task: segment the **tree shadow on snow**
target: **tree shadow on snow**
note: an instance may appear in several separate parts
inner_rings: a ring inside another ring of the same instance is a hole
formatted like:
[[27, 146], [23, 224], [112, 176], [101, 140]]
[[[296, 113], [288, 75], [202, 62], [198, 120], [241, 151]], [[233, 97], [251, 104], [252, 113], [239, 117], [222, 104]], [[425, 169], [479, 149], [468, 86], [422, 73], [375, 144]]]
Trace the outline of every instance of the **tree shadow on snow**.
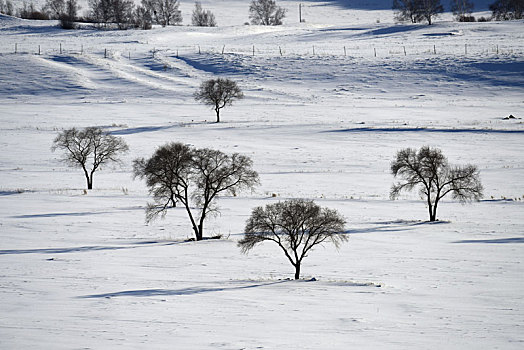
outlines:
[[397, 220], [392, 221], [388, 221], [372, 222], [366, 224], [378, 225], [372, 227], [357, 229], [352, 229], [345, 231], [345, 234], [358, 234], [380, 232], [392, 232], [409, 231], [415, 229], [416, 226], [427, 225], [433, 225], [446, 224], [450, 221], [436, 221], [432, 222], [428, 221], [417, 221]]
[[39, 253], [42, 254], [60, 254], [64, 253], [85, 252], [111, 250], [134, 249], [141, 247], [154, 245], [161, 246], [179, 244], [184, 243], [184, 241], [148, 241], [146, 242], [137, 242], [127, 246], [86, 246], [74, 247], [52, 248], [21, 249], [0, 250], [0, 255], [25, 254]]
[[394, 127], [356, 127], [358, 128], [353, 128], [333, 130], [324, 131], [324, 132], [335, 133], [352, 133], [379, 132], [416, 132], [439, 133], [462, 133], [485, 134], [524, 134], [524, 130], [513, 130], [491, 129], [474, 129], [470, 128], [452, 129], [436, 128], [414, 127], [410, 128]]
[[109, 293], [97, 294], [82, 296], [77, 297], [82, 298], [88, 299], [95, 298], [107, 298], [127, 296], [139, 297], [162, 296], [169, 296], [190, 295], [206, 293], [228, 291], [248, 289], [273, 285], [288, 282], [286, 279], [281, 281], [276, 281], [270, 282], [228, 287], [193, 287], [178, 289], [154, 289], [132, 290]]
[[496, 239], [476, 240], [465, 240], [455, 241], [451, 243], [474, 243], [495, 244], [516, 243], [524, 243], [524, 237], [514, 237], [512, 238], [504, 238]]

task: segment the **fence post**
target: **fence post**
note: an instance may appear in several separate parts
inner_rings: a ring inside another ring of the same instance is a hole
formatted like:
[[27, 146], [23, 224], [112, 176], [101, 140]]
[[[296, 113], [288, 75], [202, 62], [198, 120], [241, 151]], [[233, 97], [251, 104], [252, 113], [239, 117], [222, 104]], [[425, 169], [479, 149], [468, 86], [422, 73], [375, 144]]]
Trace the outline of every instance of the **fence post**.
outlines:
[[312, 48], [313, 56], [315, 55], [315, 48], [314, 44]]
[[60, 44], [60, 54], [62, 54], [62, 45], [60, 42], [59, 46]]
[[253, 57], [255, 54], [255, 47], [253, 44], [252, 53]]
[[496, 50], [497, 56], [499, 53], [499, 47], [500, 46], [496, 45]]
[[279, 48], [280, 56], [282, 56], [282, 51], [280, 45]]
[[38, 47], [38, 55], [41, 55], [41, 48], [39, 44]]
[[199, 44], [198, 47], [198, 53], [201, 54], [201, 49]]
[[[104, 49], [104, 58], [107, 58], [107, 49]], [[153, 54], [154, 56], [154, 53]]]
[[434, 54], [436, 54], [436, 45], [434, 45]]
[[224, 44], [222, 50], [222, 56], [224, 54], [225, 46]]
[[17, 54], [17, 43], [15, 43], [15, 49], [14, 53]]
[[376, 48], [374, 48], [374, 57], [377, 57]]
[[344, 45], [343, 49], [344, 47], [344, 56], [346, 56], [346, 48]]
[[467, 44], [465, 44], [465, 55], [467, 55]]
[[406, 56], [407, 55], [405, 46], [403, 46], [404, 55]]

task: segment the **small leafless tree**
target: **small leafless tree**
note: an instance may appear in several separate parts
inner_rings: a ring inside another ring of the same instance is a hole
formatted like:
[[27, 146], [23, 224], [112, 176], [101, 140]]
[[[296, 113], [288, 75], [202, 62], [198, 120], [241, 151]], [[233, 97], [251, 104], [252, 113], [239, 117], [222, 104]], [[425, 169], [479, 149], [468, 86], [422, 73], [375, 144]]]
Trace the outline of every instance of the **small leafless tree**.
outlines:
[[399, 176], [402, 180], [392, 186], [390, 197], [396, 199], [402, 190], [412, 191], [415, 187], [420, 187], [420, 193], [422, 197], [426, 202], [428, 206], [430, 221], [435, 221], [437, 216], [437, 208], [440, 200], [448, 194], [451, 193], [453, 197], [463, 203], [481, 199], [484, 191], [480, 180], [478, 168], [474, 165], [456, 166], [450, 166], [447, 159], [439, 148], [431, 148], [427, 145], [418, 150], [408, 148], [400, 150], [391, 164], [391, 172], [395, 177]]
[[492, 12], [493, 17], [498, 20], [509, 20], [520, 19], [524, 18], [523, 16], [524, 10], [524, 0], [497, 0], [488, 7]]
[[122, 138], [111, 135], [96, 127], [89, 127], [82, 130], [74, 128], [65, 130], [59, 133], [53, 142], [52, 151], [59, 149], [65, 151], [63, 160], [70, 165], [76, 167], [81, 167], [87, 180], [87, 188], [92, 190], [94, 173], [104, 164], [112, 162], [118, 162], [120, 154], [128, 151], [128, 146]]
[[249, 18], [251, 19], [251, 23], [257, 25], [281, 25], [283, 20], [285, 17], [287, 10], [279, 6], [277, 6], [275, 0], [252, 0], [249, 10]]
[[159, 148], [149, 160], [137, 159], [134, 164], [135, 176], [145, 179], [155, 202], [149, 204], [146, 213], [146, 223], [160, 216], [165, 216], [169, 207], [173, 206], [178, 202], [182, 204], [188, 215], [196, 240], [203, 240], [205, 219], [212, 213], [218, 211], [215, 203], [217, 198], [223, 194], [236, 195], [238, 191], [245, 189], [253, 189], [258, 182], [258, 173], [252, 169], [252, 160], [248, 157], [236, 153], [228, 155], [220, 151], [206, 148], [202, 149], [195, 149], [179, 143], [171, 143]]
[[172, 25], [179, 25], [182, 21], [182, 17], [181, 12], [179, 9], [180, 4], [178, 0], [142, 0], [142, 5], [154, 16], [155, 22], [163, 26]]
[[425, 19], [428, 23], [428, 25], [432, 25], [432, 19], [437, 16], [444, 11], [444, 9], [440, 2], [440, 0], [417, 0], [419, 3], [420, 8], [419, 9], [419, 13], [421, 17]]
[[197, 1], [195, 4], [195, 9], [193, 10], [192, 17], [192, 25], [195, 26], [201, 26], [214, 27], [216, 26], [216, 22], [214, 14], [211, 11], [207, 10], [203, 10], [200, 2]]
[[421, 17], [419, 8], [420, 6], [420, 0], [394, 0], [392, 8], [395, 12], [395, 19], [398, 21], [405, 21], [409, 20], [412, 23], [416, 23], [421, 21], [422, 17]]
[[295, 269], [295, 279], [300, 279], [301, 265], [303, 260], [314, 246], [330, 241], [337, 247], [343, 242], [347, 240], [347, 236], [340, 234], [344, 231], [345, 219], [335, 210], [320, 207], [310, 200], [298, 199], [293, 199], [253, 209], [251, 216], [247, 222], [245, 230], [245, 237], [237, 242], [243, 253], [247, 253], [259, 243], [266, 241], [271, 241], [277, 244], [283, 251], [285, 255]]
[[220, 122], [220, 110], [226, 106], [232, 105], [233, 101], [244, 98], [244, 96], [241, 90], [235, 82], [229, 79], [218, 78], [209, 80], [203, 82], [194, 94], [194, 99], [208, 105], [210, 105], [215, 111], [217, 119], [216, 122]]
[[465, 18], [470, 17], [474, 7], [474, 5], [471, 1], [467, 0], [452, 0], [451, 3], [451, 10], [457, 21], [464, 21]]

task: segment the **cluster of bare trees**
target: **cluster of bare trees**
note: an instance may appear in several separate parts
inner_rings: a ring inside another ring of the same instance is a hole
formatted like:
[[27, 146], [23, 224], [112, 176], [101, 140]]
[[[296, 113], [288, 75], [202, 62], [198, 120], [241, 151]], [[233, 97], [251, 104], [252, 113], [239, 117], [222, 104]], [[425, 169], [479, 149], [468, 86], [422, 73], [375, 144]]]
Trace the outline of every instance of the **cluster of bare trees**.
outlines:
[[411, 21], [411, 23], [417, 23], [426, 20], [430, 26], [434, 18], [444, 11], [443, 7], [440, 3], [440, 0], [393, 0], [393, 10], [395, 10], [395, 18], [400, 21]]
[[523, 16], [524, 8], [524, 0], [497, 0], [489, 7], [492, 12], [493, 17], [498, 20], [509, 20], [520, 19], [524, 18]]
[[[179, 6], [179, 0], [142, 0], [140, 5], [135, 5], [134, 0], [88, 0], [88, 14], [83, 18], [79, 18], [78, 13], [80, 7], [77, 0], [47, 0], [41, 10], [37, 10], [31, 2], [28, 6], [24, 1], [23, 7], [16, 12], [10, 0], [0, 0], [0, 12], [9, 15], [17, 15], [22, 18], [33, 19], [59, 19], [63, 28], [71, 29], [75, 27], [75, 21], [81, 20], [94, 23], [105, 28], [111, 28], [126, 29], [130, 28], [151, 29], [154, 23], [162, 26], [177, 25], [182, 24], [182, 16]], [[249, 9], [249, 17], [252, 24], [259, 25], [281, 25], [287, 10], [277, 5], [275, 0], [252, 0]], [[203, 9], [201, 3], [197, 1], [191, 17], [191, 25], [196, 26], [202, 26], [213, 27], [217, 25], [215, 15], [209, 10]]]
[[[235, 196], [242, 190], [253, 190], [259, 183], [258, 173], [254, 170], [251, 158], [237, 153], [229, 154], [209, 148], [197, 148], [181, 143], [171, 142], [157, 148], [150, 158], [138, 158], [133, 161], [133, 177], [145, 180], [153, 201], [146, 207], [146, 222], [165, 216], [169, 210], [180, 204], [186, 213], [197, 241], [204, 239], [204, 225], [206, 218], [219, 211], [216, 201], [221, 196], [227, 194]], [[315, 246], [330, 242], [337, 247], [348, 238], [344, 233], [346, 221], [342, 215], [335, 210], [321, 207], [310, 200], [292, 199], [254, 208], [245, 226], [245, 236], [237, 243], [243, 252], [247, 253], [260, 243], [267, 241], [277, 244], [295, 269], [295, 279], [299, 279], [303, 260]], [[424, 146], [418, 150], [410, 148], [399, 150], [391, 164], [390, 172], [401, 180], [392, 186], [390, 195], [393, 200], [403, 191], [418, 188], [428, 208], [430, 221], [437, 221], [437, 209], [441, 200], [448, 194], [463, 203], [481, 199], [483, 190], [478, 169], [475, 165], [455, 166], [450, 165], [440, 149]], [[80, 130], [73, 128], [59, 133], [53, 142], [52, 150], [64, 150], [64, 161], [68, 164], [82, 169], [87, 181], [88, 190], [93, 188], [93, 174], [102, 166], [108, 163], [120, 161], [118, 157], [129, 149], [124, 140], [94, 126]]]
[[154, 23], [164, 26], [169, 25], [176, 25], [181, 23], [182, 19], [178, 0], [143, 0], [141, 5], [136, 6], [132, 0], [89, 0], [90, 16], [94, 22], [106, 26], [116, 25], [120, 29], [125, 29], [131, 27], [135, 27], [145, 29], [150, 29]]
[[[409, 21], [412, 23], [416, 23], [424, 21], [431, 25], [434, 18], [444, 11], [444, 9], [439, 0], [393, 0], [393, 10], [395, 10], [395, 18], [399, 21]], [[497, 20], [510, 20], [523, 18], [524, 4], [524, 0], [497, 0], [488, 7], [492, 12], [492, 17]], [[473, 2], [469, 0], [451, 0], [450, 9], [458, 22], [474, 22], [476, 18], [471, 15], [474, 7]], [[478, 19], [483, 21], [490, 20], [483, 17]]]

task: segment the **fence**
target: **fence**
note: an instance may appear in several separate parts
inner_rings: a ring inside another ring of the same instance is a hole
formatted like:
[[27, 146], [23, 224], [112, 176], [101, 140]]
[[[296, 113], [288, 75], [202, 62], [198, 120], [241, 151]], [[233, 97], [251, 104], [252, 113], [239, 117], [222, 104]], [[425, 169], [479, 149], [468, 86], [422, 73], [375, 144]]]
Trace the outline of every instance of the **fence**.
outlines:
[[71, 45], [61, 43], [53, 45], [29, 44], [14, 43], [11, 53], [18, 54], [53, 55], [77, 55], [90, 54], [109, 58], [119, 55], [129, 59], [148, 56], [154, 57], [159, 53], [168, 54], [173, 56], [199, 54], [225, 55], [230, 54], [249, 56], [288, 57], [300, 57], [331, 56], [359, 58], [384, 58], [408, 56], [458, 56], [475, 57], [498, 56], [524, 56], [524, 49], [519, 47], [510, 47], [501, 45], [461, 44], [438, 45], [434, 44], [407, 45], [403, 44], [391, 45], [342, 45], [338, 46], [330, 45], [315, 45], [305, 46], [293, 45], [288, 48], [284, 46], [255, 45], [245, 46], [203, 46], [199, 45], [189, 46], [181, 46], [177, 48], [163, 47], [146, 47], [141, 44], [135, 48], [131, 48], [108, 44], [104, 48], [81, 45]]

